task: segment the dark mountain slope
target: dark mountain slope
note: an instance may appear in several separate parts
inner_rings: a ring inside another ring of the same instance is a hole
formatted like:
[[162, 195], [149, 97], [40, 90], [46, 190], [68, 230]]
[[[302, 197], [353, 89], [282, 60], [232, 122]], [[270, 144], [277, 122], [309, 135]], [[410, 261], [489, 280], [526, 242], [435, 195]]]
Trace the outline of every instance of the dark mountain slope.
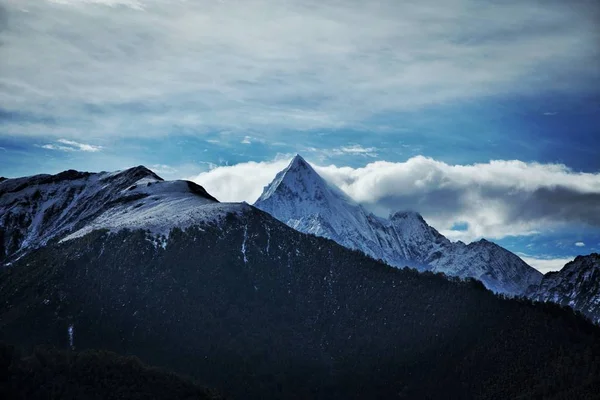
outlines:
[[32, 355], [22, 358], [14, 348], [0, 343], [0, 397], [7, 400], [90, 399], [116, 400], [121, 399], [133, 399], [156, 400], [160, 399], [205, 400], [222, 398], [215, 393], [199, 386], [190, 380], [162, 370], [146, 366], [134, 357], [122, 357], [110, 352], [91, 350], [79, 353], [37, 348]]
[[455, 398], [467, 399], [538, 398], [593, 398], [600, 378], [600, 335], [597, 328], [571, 311], [554, 305], [499, 299], [477, 282], [452, 282], [439, 275], [392, 268], [324, 239], [299, 233], [256, 209], [241, 205], [220, 222], [207, 221], [185, 231], [172, 230], [164, 249], [145, 231], [123, 231], [115, 235], [101, 231], [35, 251], [0, 273], [0, 339], [31, 347], [42, 343], [70, 347], [69, 326], [75, 348], [105, 348], [125, 354], [134, 354], [150, 363], [171, 368], [203, 379], [208, 385], [239, 398]]

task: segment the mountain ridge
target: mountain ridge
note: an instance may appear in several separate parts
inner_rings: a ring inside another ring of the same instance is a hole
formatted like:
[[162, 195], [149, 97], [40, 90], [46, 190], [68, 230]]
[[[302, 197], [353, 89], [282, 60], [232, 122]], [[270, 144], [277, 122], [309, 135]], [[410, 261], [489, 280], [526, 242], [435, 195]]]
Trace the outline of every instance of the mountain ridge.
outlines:
[[[173, 181], [167, 182], [146, 167], [139, 166], [120, 171], [93, 173], [69, 170], [53, 175], [43, 174], [20, 178], [10, 179], [0, 182], [0, 262], [17, 257], [25, 252], [45, 245], [54, 239], [62, 239], [68, 234], [81, 229], [106, 214], [105, 221], [111, 213], [121, 209], [121, 216], [126, 213], [141, 215], [142, 211], [160, 206], [159, 200], [173, 199], [176, 194], [180, 200], [171, 202], [173, 206], [187, 206], [187, 210], [194, 204], [219, 202], [200, 186], [190, 181]], [[147, 213], [143, 218], [151, 218]], [[149, 199], [154, 199], [151, 205]], [[110, 225], [106, 220], [104, 225]]]

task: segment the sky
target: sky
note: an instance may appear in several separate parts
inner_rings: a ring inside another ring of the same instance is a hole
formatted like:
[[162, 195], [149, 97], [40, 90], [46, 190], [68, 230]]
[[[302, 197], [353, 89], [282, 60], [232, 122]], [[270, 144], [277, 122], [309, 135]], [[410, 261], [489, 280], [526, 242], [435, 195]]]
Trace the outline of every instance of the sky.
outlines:
[[143, 164], [167, 179], [194, 179], [221, 200], [253, 202], [273, 177], [297, 152], [314, 165], [318, 172], [378, 216], [405, 209], [420, 211], [428, 222], [453, 240], [473, 241], [483, 237], [496, 241], [542, 271], [559, 269], [576, 255], [600, 251], [600, 6], [594, 0], [445, 1], [344, 0], [0, 0], [0, 176], [13, 177], [73, 169], [92, 171], [115, 170]]

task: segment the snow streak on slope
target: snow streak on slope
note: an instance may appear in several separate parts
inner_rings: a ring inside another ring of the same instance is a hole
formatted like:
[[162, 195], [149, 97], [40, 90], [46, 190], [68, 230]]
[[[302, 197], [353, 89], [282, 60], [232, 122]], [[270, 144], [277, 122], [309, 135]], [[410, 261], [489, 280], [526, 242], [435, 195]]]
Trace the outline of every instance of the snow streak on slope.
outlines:
[[394, 266], [400, 267], [409, 266], [455, 276], [479, 278], [488, 288], [497, 292], [512, 294], [523, 294], [530, 285], [538, 284], [543, 275], [522, 261], [519, 257], [500, 247], [485, 240], [467, 245], [461, 242], [453, 243], [427, 224], [417, 212], [398, 212], [386, 219], [375, 216], [353, 201], [340, 190], [324, 181], [302, 157], [296, 156], [287, 168], [279, 173], [271, 184], [267, 186], [255, 205], [297, 230], [329, 238], [347, 247], [360, 250], [374, 258], [381, 259]]

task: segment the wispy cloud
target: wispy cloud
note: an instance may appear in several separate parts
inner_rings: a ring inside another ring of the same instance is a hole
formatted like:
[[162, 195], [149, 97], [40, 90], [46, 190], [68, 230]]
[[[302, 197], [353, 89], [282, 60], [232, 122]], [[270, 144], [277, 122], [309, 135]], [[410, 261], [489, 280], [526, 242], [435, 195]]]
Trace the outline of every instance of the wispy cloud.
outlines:
[[497, 6], [474, 0], [403, 2], [388, 0], [373, 2], [300, 0], [283, 2], [275, 0], [224, 1], [90, 0], [12, 0], [6, 3], [8, 22], [2, 33], [2, 52], [11, 55], [2, 59], [0, 103], [7, 111], [20, 111], [41, 120], [50, 115], [60, 123], [6, 121], [0, 134], [25, 135], [50, 134], [74, 139], [84, 126], [91, 135], [137, 136], [164, 135], [174, 128], [198, 133], [218, 129], [269, 131], [359, 127], [370, 118], [429, 106], [496, 95], [533, 93], [546, 90], [557, 94], [590, 89], [589, 82], [599, 77], [597, 7], [590, 1], [546, 2], [535, 0], [505, 2]]
[[169, 165], [163, 164], [154, 164], [150, 166], [150, 167], [152, 171], [158, 174], [167, 174], [171, 175], [177, 173], [178, 169]]
[[377, 149], [373, 147], [365, 147], [354, 144], [356, 145], [344, 146], [333, 150], [333, 154], [341, 154], [358, 155], [372, 157], [377, 157]]
[[583, 242], [576, 242], [575, 245], [577, 247], [585, 247], [585, 243]]
[[37, 146], [49, 150], [55, 150], [69, 152], [97, 152], [101, 151], [103, 147], [84, 143], [77, 142], [72, 140], [64, 139], [59, 139], [55, 143], [40, 145]]
[[117, 7], [122, 6], [131, 8], [137, 10], [143, 10], [142, 1], [134, 0], [48, 0], [49, 2], [64, 5], [76, 6], [87, 5], [97, 5], [113, 7]]

